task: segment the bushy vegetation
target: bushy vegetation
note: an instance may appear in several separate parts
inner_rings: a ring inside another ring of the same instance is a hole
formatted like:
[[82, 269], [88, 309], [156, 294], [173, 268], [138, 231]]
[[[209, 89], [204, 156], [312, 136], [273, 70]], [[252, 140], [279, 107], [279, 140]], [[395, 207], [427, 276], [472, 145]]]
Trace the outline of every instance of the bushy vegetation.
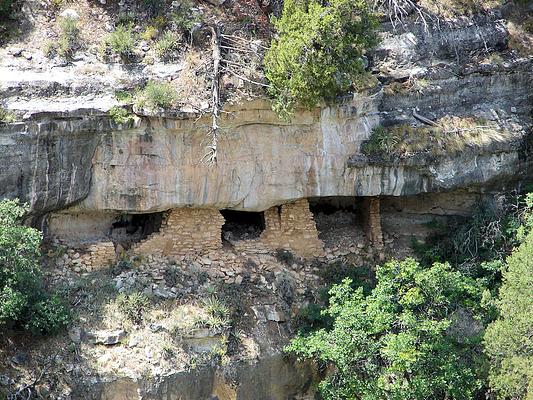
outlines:
[[61, 31], [58, 43], [58, 51], [59, 55], [67, 59], [71, 57], [79, 46], [80, 40], [80, 30], [78, 26], [78, 21], [74, 18], [69, 17], [61, 18], [60, 25]]
[[138, 92], [135, 97], [135, 104], [139, 107], [154, 110], [162, 109], [167, 110], [174, 106], [178, 98], [176, 89], [170, 83], [150, 81], [145, 87], [145, 88]]
[[401, 124], [390, 127], [377, 126], [372, 131], [369, 139], [364, 142], [361, 149], [363, 153], [373, 156], [384, 156], [407, 157], [417, 154], [423, 154], [435, 156], [449, 155], [462, 152], [475, 147], [481, 148], [487, 145], [507, 140], [511, 132], [503, 130], [493, 123], [479, 118], [446, 116], [436, 121], [436, 126], [413, 126], [409, 124]]
[[527, 235], [533, 227], [533, 195], [518, 196], [514, 194], [507, 194], [499, 197], [496, 201], [497, 205], [485, 201], [476, 206], [472, 216], [467, 219], [460, 218], [453, 220], [446, 226], [440, 227], [440, 231], [428, 239], [424, 245], [414, 243], [414, 248], [423, 263], [429, 263], [434, 261], [449, 262], [466, 275], [479, 279], [483, 279], [486, 287], [494, 287], [500, 279], [500, 270], [506, 258], [514, 247], [518, 245]]
[[496, 304], [499, 315], [498, 319], [490, 324], [485, 335], [485, 347], [490, 360], [490, 385], [501, 399], [533, 399], [533, 233], [529, 233], [518, 249], [509, 257], [503, 270], [503, 281]]
[[43, 50], [44, 55], [48, 58], [52, 58], [57, 55], [69, 60], [80, 47], [81, 41], [80, 31], [77, 19], [72, 17], [64, 17], [59, 20], [60, 30], [59, 40], [57, 42], [50, 40], [45, 42]]
[[119, 24], [117, 28], [106, 37], [105, 42], [106, 47], [110, 49], [112, 53], [119, 55], [122, 59], [126, 61], [130, 59], [134, 52], [136, 40], [136, 35], [134, 34], [132, 25]]
[[124, 90], [117, 90], [114, 95], [115, 99], [121, 103], [125, 104], [133, 102], [134, 96], [131, 92]]
[[383, 153], [388, 154], [392, 153], [395, 149], [399, 141], [399, 138], [388, 130], [381, 126], [377, 126], [372, 129], [371, 135], [368, 140], [363, 143], [362, 148], [362, 152], [368, 155], [371, 155]]
[[509, 194], [496, 197], [492, 203], [482, 203], [472, 216], [447, 226], [435, 226], [441, 231], [424, 246], [418, 245], [419, 260], [392, 261], [376, 268], [376, 276], [355, 273], [355, 269], [340, 263], [322, 272], [325, 281], [333, 285], [322, 301], [329, 305], [311, 304], [299, 315], [300, 334], [286, 350], [301, 357], [317, 359], [331, 372], [320, 385], [320, 395], [325, 399], [469, 399], [480, 398], [527, 399], [533, 394], [532, 386], [533, 344], [532, 337], [533, 319], [533, 194], [522, 196]]
[[295, 106], [299, 104], [308, 108], [314, 107], [322, 100], [332, 100], [341, 92], [348, 90], [365, 74], [364, 63], [362, 57], [366, 49], [370, 48], [378, 42], [375, 32], [376, 20], [365, 0], [333, 0], [326, 3], [314, 0], [286, 0], [281, 18], [272, 20], [278, 35], [273, 41], [264, 61], [265, 75], [270, 83], [269, 92], [273, 99], [273, 108], [281, 117], [289, 118]]
[[20, 205], [17, 200], [2, 200], [0, 204], [0, 331], [23, 330], [41, 334], [55, 334], [69, 323], [69, 311], [62, 302], [58, 294], [45, 292], [39, 263], [40, 255], [41, 233], [35, 229], [23, 225], [21, 221], [29, 207]]
[[342, 282], [345, 278], [349, 278], [353, 284], [362, 287], [365, 294], [369, 293], [375, 285], [375, 276], [374, 272], [371, 268], [364, 266], [358, 266], [350, 264], [338, 260], [320, 268], [320, 275], [327, 286], [343, 283]]
[[0, 21], [1, 21], [10, 17], [11, 15], [14, 0], [0, 0]]
[[158, 39], [155, 44], [155, 51], [157, 56], [161, 59], [165, 60], [169, 60], [173, 58], [176, 52], [179, 48], [180, 43], [179, 36], [175, 33], [171, 31], [166, 31]]
[[156, 39], [159, 34], [159, 30], [156, 26], [150, 25], [146, 27], [141, 35], [141, 38], [146, 41], [153, 41]]
[[11, 112], [7, 110], [2, 106], [0, 104], [0, 124], [3, 123], [11, 123], [15, 121], [16, 119], [15, 115]]
[[139, 324], [143, 321], [144, 315], [150, 306], [150, 300], [142, 293], [135, 292], [130, 294], [119, 294], [116, 300], [117, 305], [120, 312], [124, 315], [126, 319], [135, 324]]
[[110, 118], [116, 123], [119, 124], [127, 124], [132, 122], [133, 121], [133, 117], [130, 112], [128, 112], [125, 108], [118, 106], [113, 106], [109, 111]]
[[333, 320], [331, 328], [323, 328], [306, 336], [300, 336], [293, 340], [287, 350], [301, 356], [315, 358], [323, 362], [334, 365], [334, 373], [319, 384], [319, 389], [323, 399], [472, 399], [482, 386], [483, 381], [482, 370], [477, 365], [483, 361], [479, 355], [479, 336], [474, 333], [470, 336], [449, 333], [459, 315], [467, 315], [472, 318], [478, 313], [481, 291], [475, 281], [452, 269], [449, 264], [436, 263], [427, 269], [411, 258], [403, 261], [391, 261], [376, 270], [377, 285], [366, 298], [361, 287], [354, 290], [348, 278], [330, 290], [329, 306], [322, 313]]
[[215, 296], [211, 296], [203, 300], [202, 304], [204, 309], [207, 314], [207, 319], [206, 317], [201, 323], [212, 329], [223, 329], [229, 327], [231, 323], [230, 314], [231, 316], [231, 311], [229, 307], [221, 300]]
[[200, 15], [196, 13], [193, 9], [192, 5], [189, 1], [185, 0], [185, 1], [180, 2], [176, 9], [174, 8], [170, 16], [170, 28], [178, 31], [182, 34], [189, 33], [193, 28], [193, 27], [201, 21]]

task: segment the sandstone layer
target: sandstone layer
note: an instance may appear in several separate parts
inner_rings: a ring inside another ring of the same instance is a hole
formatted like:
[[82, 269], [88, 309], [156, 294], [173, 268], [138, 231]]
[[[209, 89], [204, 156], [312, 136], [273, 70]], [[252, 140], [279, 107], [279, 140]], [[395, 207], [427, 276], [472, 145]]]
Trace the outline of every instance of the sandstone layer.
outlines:
[[[17, 197], [29, 202], [35, 213], [40, 214], [78, 204], [71, 212], [109, 210], [138, 213], [167, 210], [187, 206], [260, 211], [294, 200], [308, 197], [406, 195], [466, 188], [473, 190], [509, 187], [526, 178], [531, 166], [529, 154], [530, 113], [533, 94], [533, 58], [506, 51], [508, 33], [496, 15], [484, 17], [475, 23], [461, 23], [442, 27], [428, 34], [415, 25], [406, 32], [385, 33], [382, 43], [373, 56], [372, 70], [379, 81], [372, 89], [340, 99], [336, 105], [324, 106], [311, 111], [298, 110], [290, 123], [279, 120], [264, 100], [249, 101], [239, 105], [226, 105], [220, 122], [221, 130], [218, 165], [210, 166], [202, 162], [206, 149], [209, 118], [185, 111], [156, 115], [138, 115], [132, 124], [116, 125], [106, 113], [115, 102], [112, 93], [117, 82], [131, 86], [139, 83], [135, 68], [112, 67], [107, 74], [87, 75], [84, 64], [54, 68], [54, 74], [43, 71], [17, 74], [21, 61], [6, 57], [0, 67], [0, 93], [9, 108], [25, 115], [22, 122], [0, 126], [0, 197]], [[467, 144], [462, 151], [440, 155], [418, 154], [403, 159], [369, 158], [361, 152], [361, 144], [369, 138], [373, 127], [408, 123], [415, 127], [422, 124], [414, 116], [413, 110], [431, 120], [450, 115], [481, 118], [495, 124], [504, 132], [500, 138], [479, 145]], [[159, 70], [155, 67], [143, 69], [145, 77], [172, 78], [179, 67]], [[409, 81], [425, 82], [424, 89], [390, 90], [394, 86]], [[496, 53], [504, 55], [499, 63], [484, 62], [477, 54]]]

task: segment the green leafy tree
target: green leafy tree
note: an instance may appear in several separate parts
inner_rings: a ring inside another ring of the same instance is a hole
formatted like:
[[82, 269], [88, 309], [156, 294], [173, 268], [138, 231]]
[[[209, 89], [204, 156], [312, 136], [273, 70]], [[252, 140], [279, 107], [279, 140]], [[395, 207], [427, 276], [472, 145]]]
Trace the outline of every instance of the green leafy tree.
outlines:
[[57, 295], [49, 295], [43, 290], [41, 271], [39, 266], [41, 234], [38, 230], [22, 225], [21, 220], [28, 208], [19, 204], [18, 200], [2, 200], [0, 204], [0, 331], [6, 331], [12, 329], [24, 329], [36, 333], [48, 334], [57, 332], [67, 324], [69, 317], [68, 312]]
[[286, 0], [281, 18], [272, 20], [278, 33], [265, 57], [264, 64], [266, 77], [270, 84], [269, 93], [273, 98], [273, 109], [283, 118], [289, 118], [298, 103], [309, 108], [316, 106], [320, 101], [333, 99], [341, 92], [350, 89], [354, 83], [365, 74], [362, 57], [365, 50], [377, 44], [377, 37], [375, 32], [376, 20], [370, 10], [366, 0], [332, 0], [328, 2], [313, 0]]
[[490, 324], [485, 335], [485, 348], [490, 360], [491, 368], [489, 378], [491, 387], [501, 399], [533, 399], [533, 232], [528, 234], [524, 241], [506, 261], [506, 265], [502, 272], [503, 280], [496, 305], [499, 313], [499, 318]]
[[517, 196], [516, 194], [501, 196], [497, 201], [499, 206], [486, 202], [480, 203], [469, 218], [452, 220], [445, 226], [440, 225], [432, 226], [437, 229], [436, 233], [423, 244], [413, 241], [413, 247], [419, 257], [425, 265], [437, 261], [450, 263], [464, 274], [478, 279], [489, 289], [495, 293], [498, 289], [501, 277], [500, 271], [507, 257], [516, 246], [520, 244], [532, 229], [533, 225], [533, 193]]
[[12, 8], [14, 1], [12, 0], [0, 0], [0, 22], [1, 20], [9, 18], [12, 10]]
[[[303, 357], [316, 359], [329, 365], [332, 372], [319, 386], [321, 396], [326, 399], [362, 399], [367, 400], [390, 399], [398, 400], [421, 399], [472, 399], [482, 387], [484, 380], [480, 347], [481, 324], [474, 320], [482, 292], [474, 280], [452, 270], [448, 264], [436, 263], [427, 269], [412, 259], [401, 261], [391, 261], [376, 270], [377, 285], [366, 298], [362, 288], [353, 289], [349, 278], [331, 288], [328, 308], [322, 312], [333, 321], [329, 328], [323, 328], [306, 336], [299, 336], [293, 340], [286, 350]], [[477, 330], [467, 332], [466, 326], [478, 326]]]

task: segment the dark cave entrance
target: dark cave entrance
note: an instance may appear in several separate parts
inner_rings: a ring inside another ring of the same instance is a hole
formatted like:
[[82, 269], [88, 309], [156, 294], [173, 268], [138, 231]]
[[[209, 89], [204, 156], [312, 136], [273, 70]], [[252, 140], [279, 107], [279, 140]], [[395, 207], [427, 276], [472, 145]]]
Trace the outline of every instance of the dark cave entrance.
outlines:
[[333, 246], [338, 242], [340, 237], [345, 237], [350, 239], [349, 241], [359, 240], [365, 236], [363, 225], [363, 208], [364, 197], [346, 196], [334, 196], [330, 197], [317, 197], [308, 199], [311, 211], [313, 215], [320, 239], [325, 243], [326, 247]]
[[254, 212], [230, 210], [220, 210], [221, 213], [225, 220], [225, 224], [222, 227], [222, 241], [232, 243], [236, 241], [259, 238], [259, 237], [265, 228], [264, 212]]
[[157, 213], [135, 214], [123, 214], [117, 217], [110, 229], [110, 235], [113, 242], [121, 244], [125, 249], [129, 249], [131, 245], [146, 238], [151, 234], [160, 230], [164, 217], [164, 212], [155, 212]]

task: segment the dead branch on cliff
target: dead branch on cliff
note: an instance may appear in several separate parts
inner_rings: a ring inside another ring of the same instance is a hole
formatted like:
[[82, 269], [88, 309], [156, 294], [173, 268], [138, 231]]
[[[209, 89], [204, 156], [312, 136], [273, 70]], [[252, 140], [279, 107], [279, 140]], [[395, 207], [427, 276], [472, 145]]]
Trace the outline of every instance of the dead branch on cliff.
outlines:
[[52, 365], [53, 361], [56, 357], [52, 357], [50, 361], [46, 363], [39, 374], [34, 380], [27, 384], [21, 386], [13, 392], [7, 394], [7, 400], [28, 400], [36, 398], [44, 398], [39, 395], [36, 389], [36, 385], [40, 383], [43, 379]]
[[[263, 78], [259, 69], [264, 52], [268, 48], [261, 44], [259, 40], [249, 39], [239, 36], [222, 33], [219, 24], [209, 27], [211, 34], [211, 41], [213, 65], [212, 79], [211, 114], [211, 124], [208, 130], [208, 135], [210, 143], [207, 146], [207, 152], [201, 161], [209, 165], [213, 165], [217, 163], [218, 157], [218, 145], [221, 129], [219, 122], [220, 114], [222, 113], [221, 104], [222, 74], [228, 74], [234, 77], [242, 84], [249, 84], [253, 87], [269, 87], [268, 84], [261, 82]], [[235, 85], [228, 83], [228, 86], [235, 86], [236, 90], [240, 90], [239, 84]], [[250, 97], [249, 93], [245, 93], [246, 97]]]
[[428, 21], [435, 20], [434, 16], [425, 11], [416, 1], [410, 0], [372, 0], [372, 6], [375, 11], [380, 11], [386, 14], [394, 28], [398, 25], [405, 26], [404, 20], [412, 13], [416, 13], [426, 32], [429, 31]]
[[202, 160], [203, 161], [210, 165], [217, 163], [218, 151], [219, 127], [218, 121], [219, 117], [220, 97], [220, 62], [221, 58], [220, 37], [220, 28], [218, 24], [214, 27], [210, 26], [211, 36], [212, 34], [211, 40], [213, 63], [212, 86], [212, 110], [211, 108], [212, 119], [210, 131], [211, 138], [211, 142], [207, 147], [208, 151], [204, 156]]

